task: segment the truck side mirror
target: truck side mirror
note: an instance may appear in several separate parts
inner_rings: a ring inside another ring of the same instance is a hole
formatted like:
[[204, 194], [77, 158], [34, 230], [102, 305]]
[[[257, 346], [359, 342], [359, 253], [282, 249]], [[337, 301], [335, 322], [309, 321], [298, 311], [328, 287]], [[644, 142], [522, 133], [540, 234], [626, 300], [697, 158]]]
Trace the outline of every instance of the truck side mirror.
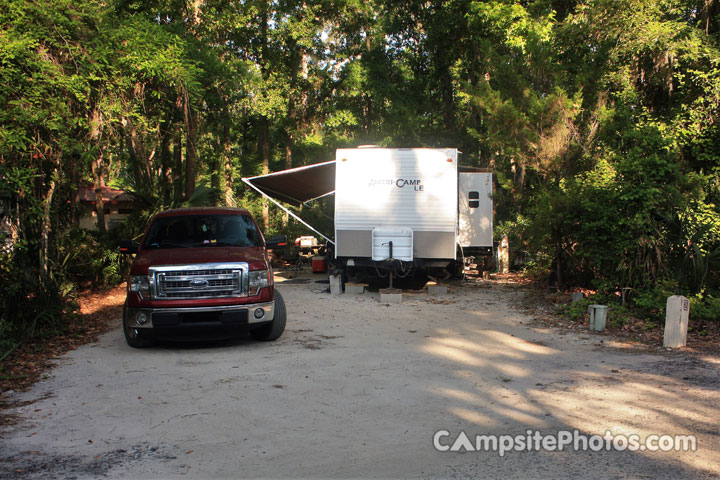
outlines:
[[137, 242], [130, 240], [121, 240], [119, 243], [119, 250], [121, 254], [136, 254], [138, 250], [139, 246]]
[[287, 237], [284, 235], [275, 235], [268, 238], [266, 242], [266, 249], [274, 249], [287, 246]]

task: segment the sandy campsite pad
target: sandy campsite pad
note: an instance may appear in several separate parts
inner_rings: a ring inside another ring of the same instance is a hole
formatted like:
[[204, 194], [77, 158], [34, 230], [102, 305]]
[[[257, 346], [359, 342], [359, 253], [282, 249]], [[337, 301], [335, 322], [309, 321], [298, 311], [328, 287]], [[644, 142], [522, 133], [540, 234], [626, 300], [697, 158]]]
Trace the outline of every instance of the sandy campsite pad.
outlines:
[[[378, 293], [331, 296], [320, 275], [306, 275], [307, 282], [277, 280], [288, 307], [288, 328], [280, 340], [266, 344], [245, 339], [207, 344], [165, 344], [138, 351], [127, 347], [119, 325], [93, 342], [58, 358], [56, 368], [30, 390], [3, 396], [19, 405], [12, 411], [21, 421], [3, 429], [0, 441], [0, 478], [73, 477], [77, 478], [198, 477], [449, 477], [664, 478], [711, 477], [720, 471], [720, 358], [684, 352], [651, 352], [607, 346], [607, 337], [545, 326], [518, 308], [525, 297], [523, 286], [497, 282], [473, 282], [451, 287], [446, 297], [429, 297], [425, 291], [405, 292], [402, 304], [380, 304]], [[694, 435], [698, 449], [690, 452], [538, 450], [526, 451], [437, 451], [433, 438], [449, 448], [462, 432], [474, 440], [477, 435], [555, 435], [576, 430], [581, 435], [684, 435]]]

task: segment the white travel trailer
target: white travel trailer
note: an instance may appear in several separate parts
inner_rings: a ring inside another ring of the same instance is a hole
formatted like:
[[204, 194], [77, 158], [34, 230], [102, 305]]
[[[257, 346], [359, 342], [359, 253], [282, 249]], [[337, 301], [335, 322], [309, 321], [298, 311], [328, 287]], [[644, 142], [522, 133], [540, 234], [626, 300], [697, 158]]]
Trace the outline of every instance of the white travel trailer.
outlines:
[[272, 200], [281, 200], [298, 205], [329, 194], [335, 193], [334, 239], [328, 238], [303, 221], [299, 220], [327, 240], [332, 246], [331, 264], [348, 275], [363, 278], [384, 277], [391, 272], [408, 286], [424, 285], [428, 273], [461, 273], [465, 256], [492, 251], [492, 173], [459, 167], [457, 149], [361, 147], [337, 150], [335, 161], [277, 172], [267, 175], [243, 179], [250, 186]]

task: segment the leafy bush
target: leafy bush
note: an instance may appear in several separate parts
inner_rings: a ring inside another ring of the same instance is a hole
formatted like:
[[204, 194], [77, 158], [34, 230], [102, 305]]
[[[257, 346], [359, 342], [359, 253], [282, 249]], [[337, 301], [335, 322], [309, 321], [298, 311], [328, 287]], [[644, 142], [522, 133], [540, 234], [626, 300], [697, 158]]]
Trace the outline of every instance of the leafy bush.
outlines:
[[36, 336], [55, 335], [64, 331], [78, 306], [67, 283], [52, 277], [38, 277], [30, 266], [31, 258], [21, 244], [16, 246], [12, 253], [3, 253], [0, 259], [0, 361], [26, 340]]
[[14, 244], [13, 249], [0, 253], [0, 361], [22, 343], [32, 338], [59, 334], [65, 331], [70, 321], [75, 318], [77, 307], [75, 299], [76, 285], [85, 284], [112, 286], [122, 282], [129, 265], [128, 259], [119, 254], [117, 245], [118, 239], [114, 232], [103, 234], [70, 227], [58, 234], [55, 252], [49, 259], [48, 274], [40, 273], [37, 263], [37, 245], [20, 239]]
[[665, 309], [668, 297], [672, 295], [678, 294], [679, 287], [677, 282], [667, 280], [659, 282], [653, 287], [638, 293], [633, 297], [633, 305], [638, 312], [644, 317], [650, 318], [652, 320], [660, 320], [664, 319], [665, 313]]
[[584, 319], [587, 314], [588, 310], [588, 305], [596, 303], [588, 299], [584, 299], [577, 302], [572, 303], [563, 305], [559, 307], [558, 312], [566, 316], [573, 321], [579, 321]]
[[523, 269], [523, 274], [535, 282], [547, 282], [551, 274], [552, 258], [548, 255], [540, 251], [537, 255], [526, 263]]
[[700, 319], [720, 321], [720, 297], [716, 297], [709, 295], [698, 294], [690, 299], [691, 304], [690, 309], [690, 317], [693, 319]]
[[73, 283], [90, 283], [97, 285], [113, 286], [122, 282], [129, 265], [128, 259], [119, 253], [118, 246], [119, 237], [116, 231], [105, 233], [85, 230], [75, 227], [69, 227], [59, 239], [57, 259], [55, 267], [56, 275], [62, 275]]
[[608, 308], [606, 321], [608, 325], [615, 328], [619, 328], [627, 323], [630, 317], [632, 317], [632, 313], [627, 307], [617, 304], [610, 304]]

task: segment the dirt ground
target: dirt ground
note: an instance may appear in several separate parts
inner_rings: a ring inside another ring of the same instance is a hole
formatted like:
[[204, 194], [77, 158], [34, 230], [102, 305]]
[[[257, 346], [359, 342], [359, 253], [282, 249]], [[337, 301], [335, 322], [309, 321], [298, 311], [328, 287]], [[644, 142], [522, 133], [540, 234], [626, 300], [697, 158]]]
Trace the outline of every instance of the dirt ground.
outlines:
[[[128, 348], [118, 325], [94, 342], [58, 357], [55, 368], [26, 392], [4, 392], [2, 402], [11, 403], [18, 422], [0, 429], [0, 478], [172, 478], [190, 475], [194, 478], [292, 477], [513, 478], [720, 478], [720, 357], [707, 352], [628, 348], [623, 339], [545, 324], [523, 310], [526, 288], [508, 283], [473, 281], [451, 287], [446, 297], [430, 297], [423, 291], [406, 293], [402, 304], [380, 304], [378, 293], [331, 296], [318, 275], [278, 282], [289, 312], [287, 331], [277, 342], [263, 343], [245, 339], [209, 344], [163, 344], [142, 351]], [[650, 435], [693, 435], [697, 442], [697, 451], [579, 451], [575, 449], [512, 451], [500, 456], [496, 451], [436, 451], [432, 438], [443, 429], [442, 445], [450, 445], [463, 432], [474, 441], [476, 435], [555, 435], [564, 430], [582, 435], [635, 434], [644, 441]]]

